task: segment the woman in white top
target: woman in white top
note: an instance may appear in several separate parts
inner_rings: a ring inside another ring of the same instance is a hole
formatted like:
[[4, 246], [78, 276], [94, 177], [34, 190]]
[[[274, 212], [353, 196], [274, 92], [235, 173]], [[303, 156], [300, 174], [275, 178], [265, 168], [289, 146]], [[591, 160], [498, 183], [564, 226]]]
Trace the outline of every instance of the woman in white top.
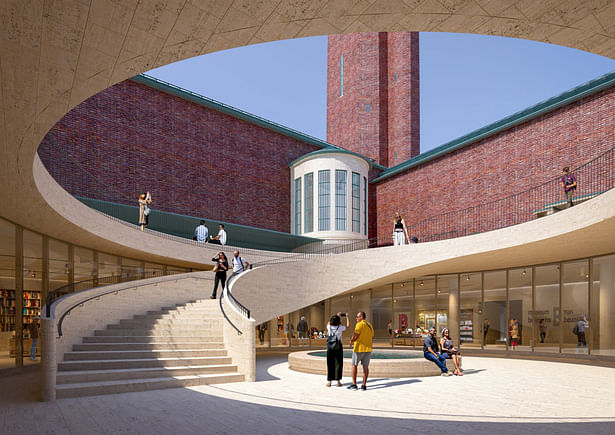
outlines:
[[[333, 380], [337, 380], [337, 386], [342, 387], [341, 381], [343, 368], [343, 356], [342, 335], [343, 331], [350, 327], [350, 321], [349, 323], [348, 312], [342, 315], [339, 311], [336, 315], [332, 316], [327, 326], [328, 337], [329, 336], [335, 335], [339, 341], [339, 345], [337, 350], [330, 350], [328, 345], [327, 348], [327, 377], [328, 381], [326, 386], [330, 387]], [[346, 316], [346, 326], [341, 325], [341, 316]]]

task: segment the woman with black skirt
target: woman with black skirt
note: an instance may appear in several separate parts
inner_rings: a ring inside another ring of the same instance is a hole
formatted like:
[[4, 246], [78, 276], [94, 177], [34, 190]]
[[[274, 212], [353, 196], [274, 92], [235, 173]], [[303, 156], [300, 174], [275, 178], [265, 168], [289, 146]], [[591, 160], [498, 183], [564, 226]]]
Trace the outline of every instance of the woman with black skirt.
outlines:
[[222, 291], [224, 291], [226, 280], [227, 275], [227, 271], [229, 267], [227, 259], [223, 252], [219, 252], [216, 257], [212, 258], [212, 261], [216, 263], [214, 267], [215, 273], [213, 293], [210, 297], [212, 299], [216, 299], [216, 295], [219, 281], [221, 283], [221, 287]]
[[341, 311], [332, 316], [327, 326], [328, 336], [336, 335], [340, 343], [338, 350], [334, 351], [327, 349], [327, 377], [328, 381], [326, 386], [330, 387], [333, 380], [337, 381], [337, 386], [342, 387], [341, 381], [343, 368], [343, 356], [342, 335], [343, 331], [350, 327], [350, 321], [349, 323], [348, 313], [343, 314], [346, 318], [346, 326], [341, 325]]

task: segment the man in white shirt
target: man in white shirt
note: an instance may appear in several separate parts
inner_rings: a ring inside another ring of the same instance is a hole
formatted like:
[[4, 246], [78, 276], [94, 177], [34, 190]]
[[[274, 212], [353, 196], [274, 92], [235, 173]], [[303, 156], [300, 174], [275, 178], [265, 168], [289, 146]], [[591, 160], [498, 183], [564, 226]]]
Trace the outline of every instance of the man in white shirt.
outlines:
[[196, 227], [194, 237], [196, 237], [193, 239], [201, 243], [206, 243], [208, 239], [208, 229], [205, 225], [205, 221], [201, 219], [200, 224], [200, 225]]
[[226, 243], [227, 238], [226, 233], [224, 229], [224, 225], [223, 224], [219, 224], [219, 230], [218, 235], [214, 237], [210, 235], [210, 243], [217, 244], [225, 245]]
[[232, 260], [233, 264], [233, 273], [236, 274], [245, 271], [248, 266], [248, 262], [243, 259], [243, 258], [239, 256], [239, 252], [240, 251], [236, 250], [234, 252], [234, 256]]

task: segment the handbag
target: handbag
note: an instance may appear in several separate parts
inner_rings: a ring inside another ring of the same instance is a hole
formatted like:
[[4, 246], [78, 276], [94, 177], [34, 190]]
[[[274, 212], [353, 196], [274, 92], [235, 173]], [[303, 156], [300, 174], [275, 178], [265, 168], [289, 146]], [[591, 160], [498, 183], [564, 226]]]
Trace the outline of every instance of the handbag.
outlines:
[[219, 263], [215, 263], [217, 264], [213, 267], [213, 272], [217, 272], [219, 269]]
[[327, 350], [330, 351], [337, 351], [341, 348], [340, 342], [336, 334], [337, 330], [336, 328], [336, 331], [332, 334], [328, 336], [327, 341]]
[[147, 216], [151, 213], [151, 209], [149, 207], [145, 206], [144, 211], [144, 215]]

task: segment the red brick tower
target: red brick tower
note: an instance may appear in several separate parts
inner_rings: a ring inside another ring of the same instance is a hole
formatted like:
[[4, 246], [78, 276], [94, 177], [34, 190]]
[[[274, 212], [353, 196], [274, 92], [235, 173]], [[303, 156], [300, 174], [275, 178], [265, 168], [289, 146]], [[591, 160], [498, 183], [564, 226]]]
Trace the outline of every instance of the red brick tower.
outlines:
[[327, 104], [327, 141], [367, 156], [385, 166], [393, 166], [420, 154], [419, 36], [417, 32], [390, 33], [382, 32], [341, 35], [330, 35], [328, 39]]

